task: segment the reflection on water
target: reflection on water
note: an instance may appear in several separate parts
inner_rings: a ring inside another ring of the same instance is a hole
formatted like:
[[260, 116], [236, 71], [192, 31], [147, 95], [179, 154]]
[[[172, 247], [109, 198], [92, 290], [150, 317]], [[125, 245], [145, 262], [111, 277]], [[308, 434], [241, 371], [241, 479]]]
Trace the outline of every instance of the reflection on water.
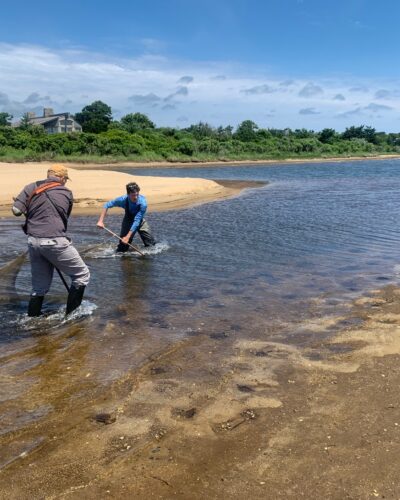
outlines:
[[[71, 426], [100, 399], [105, 406], [120, 391], [127, 390], [128, 374], [140, 369], [147, 361], [177, 343], [204, 335], [216, 342], [224, 342], [243, 337], [277, 338], [302, 345], [315, 338], [295, 328], [301, 319], [338, 309], [345, 299], [397, 280], [400, 213], [400, 161], [390, 161], [260, 167], [261, 166], [188, 169], [148, 170], [148, 174], [268, 181], [269, 186], [244, 192], [240, 197], [190, 209], [149, 215], [149, 221], [159, 243], [142, 257], [134, 255], [114, 256], [115, 241], [95, 228], [96, 217], [72, 218], [70, 231], [90, 267], [92, 278], [79, 317], [64, 322], [62, 313], [66, 299], [65, 289], [56, 275], [46, 305], [47, 317], [32, 321], [25, 316], [30, 284], [29, 263], [23, 264], [14, 284], [20, 297], [10, 302], [5, 275], [0, 276], [0, 347], [0, 444], [5, 454], [0, 462], [4, 464], [51, 435], [51, 430], [61, 417]], [[25, 239], [16, 220], [1, 219], [0, 266], [25, 251]], [[118, 232], [121, 214], [109, 217], [110, 228]]]

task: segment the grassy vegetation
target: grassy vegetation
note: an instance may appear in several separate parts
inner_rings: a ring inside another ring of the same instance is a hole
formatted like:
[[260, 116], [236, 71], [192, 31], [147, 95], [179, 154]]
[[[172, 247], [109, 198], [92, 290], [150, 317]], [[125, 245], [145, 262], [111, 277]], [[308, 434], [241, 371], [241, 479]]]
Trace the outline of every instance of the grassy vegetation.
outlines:
[[400, 134], [387, 134], [365, 126], [351, 127], [341, 134], [332, 129], [325, 129], [319, 132], [303, 129], [261, 129], [255, 123], [248, 120], [241, 123], [235, 131], [232, 127], [222, 127], [216, 128], [204, 123], [195, 124], [185, 129], [157, 128], [148, 119], [144, 121], [141, 114], [142, 119], [138, 122], [133, 119], [110, 122], [106, 131], [47, 135], [41, 127], [26, 126], [18, 128], [7, 126], [0, 126], [0, 160], [10, 162], [39, 161], [46, 160], [103, 163], [110, 163], [122, 161], [143, 162], [193, 162], [247, 160], [281, 160], [289, 158], [328, 158], [333, 157], [372, 156], [382, 154], [400, 154]]

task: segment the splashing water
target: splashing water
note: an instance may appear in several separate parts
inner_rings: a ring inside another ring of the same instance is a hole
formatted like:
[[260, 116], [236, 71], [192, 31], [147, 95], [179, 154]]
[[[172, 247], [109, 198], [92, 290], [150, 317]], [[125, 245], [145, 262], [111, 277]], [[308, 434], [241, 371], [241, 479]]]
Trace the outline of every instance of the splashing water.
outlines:
[[96, 309], [97, 309], [97, 305], [86, 300], [83, 300], [81, 306], [67, 316], [65, 316], [65, 305], [60, 306], [60, 308], [55, 312], [49, 315], [45, 316], [45, 320], [50, 323], [55, 322], [59, 325], [65, 324], [88, 316], [91, 316]]
[[110, 258], [114, 258], [119, 256], [120, 254], [115, 253], [115, 245], [111, 243], [104, 243], [106, 244], [99, 245], [95, 247], [90, 249], [85, 253], [85, 257], [88, 258], [99, 259]]
[[141, 251], [146, 255], [156, 255], [168, 250], [170, 247], [167, 241], [161, 241], [163, 242], [156, 243], [156, 245], [150, 247], [146, 247]]
[[[19, 329], [30, 331], [39, 329], [57, 327], [91, 316], [98, 307], [97, 305], [86, 300], [83, 300], [81, 306], [66, 317], [65, 314], [65, 304], [60, 305], [55, 309], [46, 312], [46, 309], [43, 315], [34, 318], [27, 316], [26, 312], [22, 313], [17, 313], [15, 318], [15, 312], [10, 312], [14, 317], [9, 319], [8, 318], [8, 323]], [[2, 318], [2, 320], [7, 320], [7, 318]]]
[[[107, 243], [103, 245], [99, 245], [94, 248], [89, 249], [85, 254], [85, 257], [95, 259], [124, 258], [128, 257], [131, 258], [141, 258], [140, 254], [133, 251], [131, 251], [124, 253], [117, 253], [116, 250], [115, 244], [111, 243]], [[162, 253], [170, 248], [169, 244], [165, 241], [166, 242], [160, 242], [153, 246], [149, 247], [141, 248], [141, 252], [145, 255], [156, 255]]]

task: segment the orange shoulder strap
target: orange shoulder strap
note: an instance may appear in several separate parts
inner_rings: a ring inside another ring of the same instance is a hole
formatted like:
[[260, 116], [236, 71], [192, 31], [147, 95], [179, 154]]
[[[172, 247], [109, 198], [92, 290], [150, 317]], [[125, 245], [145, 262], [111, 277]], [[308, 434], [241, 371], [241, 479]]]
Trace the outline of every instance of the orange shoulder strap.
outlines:
[[41, 185], [34, 190], [30, 196], [28, 200], [27, 205], [29, 208], [29, 205], [34, 196], [38, 195], [49, 189], [63, 185], [59, 182], [53, 181], [55, 182], [46, 183]]

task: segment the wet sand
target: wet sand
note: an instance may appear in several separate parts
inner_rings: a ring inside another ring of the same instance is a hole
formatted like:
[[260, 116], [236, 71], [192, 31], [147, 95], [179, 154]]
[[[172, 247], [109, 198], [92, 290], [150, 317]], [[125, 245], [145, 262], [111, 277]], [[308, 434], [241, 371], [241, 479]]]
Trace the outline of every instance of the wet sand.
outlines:
[[[140, 185], [142, 193], [146, 196], [150, 211], [172, 210], [191, 206], [203, 203], [228, 198], [236, 195], [246, 187], [257, 187], [266, 183], [242, 182], [216, 182], [204, 179], [182, 178], [166, 178], [150, 176], [141, 176], [107, 170], [100, 166], [95, 170], [76, 170], [68, 166], [70, 176], [72, 180], [66, 184], [73, 192], [75, 200], [73, 215], [87, 215], [99, 213], [101, 207], [105, 201], [122, 195], [125, 191], [125, 186], [128, 182], [135, 181]], [[46, 177], [46, 172], [50, 165], [46, 163], [12, 164], [0, 163], [0, 184], [2, 188], [0, 195], [0, 216], [9, 216], [11, 212], [12, 198], [18, 195], [24, 185]]]
[[[261, 332], [262, 323], [249, 324], [249, 331], [238, 334], [227, 317], [212, 331], [194, 323], [193, 328], [198, 334], [164, 347], [99, 398], [88, 402], [79, 412], [57, 413], [45, 424], [38, 422], [32, 435], [33, 450], [25, 452], [3, 469], [0, 478], [1, 498], [13, 499], [44, 498], [178, 498], [182, 499], [257, 498], [319, 498], [340, 499], [399, 498], [400, 412], [400, 290], [392, 286], [349, 304], [347, 313], [339, 317], [316, 315], [311, 319], [297, 323], [298, 330], [303, 332], [301, 344], [284, 343], [269, 333], [267, 341]], [[109, 424], [96, 420], [96, 414], [110, 414]], [[41, 442], [34, 442], [35, 433], [48, 436]]]

